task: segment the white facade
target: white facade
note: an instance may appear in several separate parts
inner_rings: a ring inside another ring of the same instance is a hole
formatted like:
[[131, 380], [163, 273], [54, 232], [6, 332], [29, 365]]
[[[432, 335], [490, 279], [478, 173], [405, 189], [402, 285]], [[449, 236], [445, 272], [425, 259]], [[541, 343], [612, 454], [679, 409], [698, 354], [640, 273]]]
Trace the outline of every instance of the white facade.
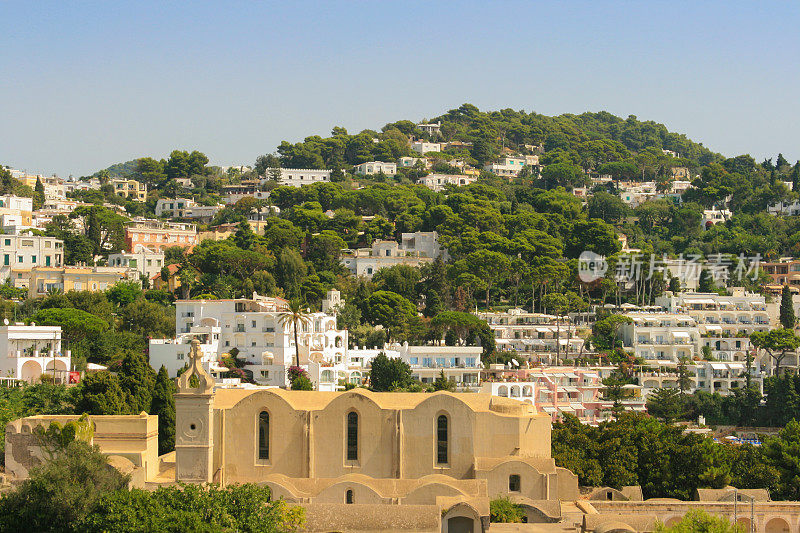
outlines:
[[713, 207], [711, 210], [704, 210], [703, 214], [702, 223], [703, 229], [708, 229], [712, 226], [721, 223], [723, 223], [731, 218], [732, 214], [730, 210], [724, 209], [719, 210]]
[[694, 318], [686, 314], [666, 313], [647, 313], [635, 312], [624, 315], [631, 319], [631, 324], [622, 324], [618, 330], [618, 334], [622, 341], [625, 349], [646, 360], [677, 362], [681, 359], [690, 359], [700, 355], [700, 330]]
[[446, 253], [438, 243], [438, 236], [436, 232], [417, 232], [413, 233], [402, 233], [401, 242], [376, 240], [371, 247], [354, 250], [343, 250], [342, 262], [354, 275], [370, 277], [379, 269], [401, 264], [416, 266], [431, 262], [438, 256]]
[[[191, 338], [198, 338], [209, 353], [216, 352], [217, 360], [224, 354], [234, 351], [238, 359], [245, 363], [244, 370], [252, 372], [254, 381], [262, 385], [286, 386], [286, 370], [295, 364], [295, 354], [299, 353], [300, 365], [310, 371], [328, 365], [347, 364], [347, 330], [336, 330], [336, 317], [323, 313], [310, 313], [308, 322], [300, 325], [298, 332], [299, 349], [295, 347], [292, 323], [281, 321], [281, 313], [286, 310], [288, 303], [282, 299], [255, 295], [250, 299], [204, 300], [180, 300], [176, 302], [176, 338], [171, 341], [151, 341], [150, 361], [155, 370], [163, 364], [172, 376], [183, 366]], [[319, 383], [319, 375], [309, 374], [313, 382]]]
[[108, 255], [108, 265], [114, 267], [123, 267], [136, 268], [142, 276], [146, 276], [149, 279], [159, 273], [164, 265], [164, 252], [154, 252], [144, 247], [139, 247], [137, 251], [133, 252], [122, 252]]
[[0, 235], [0, 278], [7, 281], [12, 275], [12, 271], [25, 271], [35, 267], [60, 267], [63, 263], [63, 241], [52, 237], [25, 235]]
[[197, 205], [193, 199], [185, 198], [177, 198], [173, 199], [167, 198], [162, 198], [157, 201], [155, 209], [155, 216], [160, 217], [165, 216], [179, 218], [186, 218], [186, 212]]
[[416, 141], [411, 144], [411, 150], [420, 154], [424, 154], [428, 152], [441, 152], [441, 144], [422, 141]]
[[477, 391], [480, 384], [480, 374], [482, 369], [481, 356], [483, 349], [479, 346], [410, 346], [407, 342], [402, 344], [387, 344], [382, 347], [364, 348], [353, 348], [348, 351], [351, 369], [360, 367], [365, 369], [358, 374], [366, 374], [371, 367], [371, 361], [381, 353], [385, 354], [389, 358], [400, 358], [410, 366], [412, 374], [412, 378], [426, 384], [432, 384], [443, 373], [446, 379], [453, 381], [457, 389], [464, 390]]
[[441, 123], [437, 122], [438, 123], [420, 123], [415, 126], [422, 131], [431, 135], [436, 135], [440, 133]]
[[443, 191], [446, 185], [461, 186], [468, 185], [477, 181], [477, 176], [461, 175], [432, 174], [427, 176], [419, 178], [418, 183], [425, 186], [434, 191], [437, 192]]
[[777, 216], [779, 215], [784, 216], [795, 216], [800, 215], [800, 200], [782, 202], [782, 201], [767, 207], [767, 211], [770, 215]]
[[477, 313], [478, 318], [485, 320], [494, 334], [496, 344], [500, 349], [517, 352], [521, 356], [530, 361], [551, 363], [558, 354], [561, 358], [574, 357], [583, 351], [584, 339], [579, 336], [576, 329], [565, 316], [558, 320], [556, 316], [539, 313], [533, 313], [517, 308], [501, 313]]
[[398, 159], [398, 163], [401, 168], [412, 168], [416, 166], [418, 162], [422, 162], [425, 168], [430, 168], [433, 164], [426, 158], [420, 158], [404, 156]]
[[739, 288], [734, 288], [732, 296], [724, 296], [714, 293], [683, 293], [674, 294], [667, 290], [662, 297], [657, 297], [655, 303], [670, 312], [686, 313], [694, 319], [699, 327], [701, 338], [701, 346], [710, 346], [712, 358], [722, 361], [745, 361], [750, 347], [749, 335], [756, 331], [768, 331], [771, 327], [771, 318], [767, 310], [765, 297], [759, 294], [747, 292]]
[[538, 156], [508, 156], [500, 159], [498, 162], [486, 164], [483, 169], [499, 176], [510, 177], [516, 177], [525, 166], [538, 166]]
[[22, 380], [31, 383], [38, 381], [43, 373], [49, 374], [55, 378], [57, 382], [67, 383], [67, 373], [71, 368], [71, 360], [69, 351], [62, 351], [61, 340], [61, 328], [57, 326], [42, 326], [6, 325], [0, 327], [0, 375]]
[[392, 176], [396, 175], [397, 169], [396, 163], [390, 163], [377, 161], [373, 161], [360, 164], [355, 167], [355, 173], [362, 175], [372, 175], [381, 173]]
[[[300, 186], [321, 182], [330, 182], [331, 170], [317, 169], [297, 169], [279, 168], [280, 176], [278, 180], [279, 185], [283, 186], [302, 187]], [[269, 172], [275, 169], [268, 169], [268, 173], [266, 177], [262, 177], [261, 182], [262, 184], [269, 180]]]

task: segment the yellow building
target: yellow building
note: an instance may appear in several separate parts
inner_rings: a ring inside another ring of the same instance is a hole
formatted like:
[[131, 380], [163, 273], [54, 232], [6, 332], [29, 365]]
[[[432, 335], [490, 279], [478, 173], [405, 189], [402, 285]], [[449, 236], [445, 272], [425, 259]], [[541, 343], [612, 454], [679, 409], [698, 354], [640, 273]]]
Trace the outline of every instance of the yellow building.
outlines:
[[[398, 506], [426, 506], [432, 514], [443, 518], [442, 531], [483, 531], [488, 519], [490, 498], [510, 494], [527, 502], [578, 498], [577, 477], [565, 469], [556, 467], [550, 453], [550, 416], [538, 414], [532, 405], [486, 394], [420, 393], [373, 393], [361, 388], [346, 392], [292, 391], [280, 389], [214, 389], [214, 381], [200, 365], [199, 345], [193, 340], [190, 369], [181, 376], [176, 401], [176, 429], [175, 480], [183, 482], [215, 482], [223, 484], [253, 482], [270, 486], [274, 496], [305, 505], [340, 505], [362, 504], [386, 506], [386, 514], [398, 513]], [[189, 384], [192, 375], [198, 376], [199, 387], [193, 389]]]
[[64, 292], [89, 290], [90, 291], [103, 291], [122, 281], [139, 281], [140, 275], [137, 268], [97, 266], [93, 267], [85, 266], [66, 266], [53, 268], [43, 267], [35, 267], [30, 269], [27, 274], [28, 284], [28, 298], [42, 297], [55, 290]]
[[147, 195], [146, 186], [138, 181], [130, 179], [112, 179], [108, 182], [112, 185], [116, 194], [129, 199], [143, 202], [146, 201]]

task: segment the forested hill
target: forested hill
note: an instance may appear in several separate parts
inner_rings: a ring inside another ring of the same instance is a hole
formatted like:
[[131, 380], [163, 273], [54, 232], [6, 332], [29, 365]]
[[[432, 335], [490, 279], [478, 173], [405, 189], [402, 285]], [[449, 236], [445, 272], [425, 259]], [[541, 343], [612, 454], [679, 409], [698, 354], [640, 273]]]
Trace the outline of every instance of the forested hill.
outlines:
[[559, 162], [570, 163], [588, 170], [602, 164], [629, 160], [636, 156], [651, 158], [663, 157], [662, 149], [678, 153], [685, 160], [672, 162], [696, 168], [723, 158], [681, 134], [670, 132], [664, 125], [649, 121], [642, 122], [633, 116], [624, 119], [606, 112], [561, 115], [555, 117], [507, 109], [499, 111], [483, 112], [471, 104], [465, 104], [429, 121], [441, 123], [441, 133], [433, 136], [423, 132], [411, 120], [403, 120], [385, 125], [380, 132], [367, 130], [351, 136], [344, 128], [334, 127], [329, 137], [312, 136], [299, 143], [282, 142], [278, 149], [283, 166], [294, 168], [343, 168], [372, 160], [393, 161], [402, 156], [412, 155], [408, 143], [408, 136], [450, 142], [442, 155], [465, 159], [479, 166], [503, 154], [504, 149], [524, 153], [536, 150], [545, 152], [544, 164]]

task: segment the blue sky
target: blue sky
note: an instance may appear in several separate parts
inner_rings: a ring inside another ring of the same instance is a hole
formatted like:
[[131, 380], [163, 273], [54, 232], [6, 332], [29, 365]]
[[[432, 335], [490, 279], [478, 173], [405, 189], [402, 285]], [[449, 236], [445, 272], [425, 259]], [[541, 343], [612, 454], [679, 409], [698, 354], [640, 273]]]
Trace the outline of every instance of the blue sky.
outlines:
[[353, 131], [380, 127], [391, 120], [430, 118], [468, 101], [482, 109], [514, 108], [553, 114], [603, 110], [658, 121], [726, 155], [749, 153], [760, 160], [781, 152], [792, 162], [800, 158], [800, 2], [507, 2], [224, 2], [50, 2], [8, 1], [0, 3], [0, 119], [0, 163], [39, 172], [80, 175], [140, 156], [165, 157], [173, 148], [200, 149], [216, 164], [251, 164], [257, 155], [273, 151], [281, 139], [296, 141], [312, 134], [327, 134], [335, 124]]

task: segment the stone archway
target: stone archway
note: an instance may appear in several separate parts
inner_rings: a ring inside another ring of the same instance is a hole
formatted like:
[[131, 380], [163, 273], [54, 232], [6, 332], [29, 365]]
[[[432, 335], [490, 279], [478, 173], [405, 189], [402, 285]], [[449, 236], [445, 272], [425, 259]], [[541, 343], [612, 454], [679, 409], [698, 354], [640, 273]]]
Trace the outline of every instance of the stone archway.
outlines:
[[780, 517], [774, 517], [767, 521], [764, 531], [766, 533], [790, 533], [790, 528], [789, 523], [784, 519]]
[[455, 516], [447, 519], [447, 533], [474, 533], [474, 522], [472, 518], [463, 516]]
[[674, 526], [680, 522], [684, 518], [681, 516], [675, 516], [665, 521], [664, 525], [669, 528], [670, 527]]
[[736, 522], [736, 525], [740, 527], [745, 533], [749, 533], [751, 530], [751, 522], [749, 518], [745, 517], [739, 517]]
[[32, 383], [38, 381], [42, 373], [42, 369], [40, 364], [36, 361], [30, 360], [25, 362], [22, 366], [19, 377], [23, 380]]

